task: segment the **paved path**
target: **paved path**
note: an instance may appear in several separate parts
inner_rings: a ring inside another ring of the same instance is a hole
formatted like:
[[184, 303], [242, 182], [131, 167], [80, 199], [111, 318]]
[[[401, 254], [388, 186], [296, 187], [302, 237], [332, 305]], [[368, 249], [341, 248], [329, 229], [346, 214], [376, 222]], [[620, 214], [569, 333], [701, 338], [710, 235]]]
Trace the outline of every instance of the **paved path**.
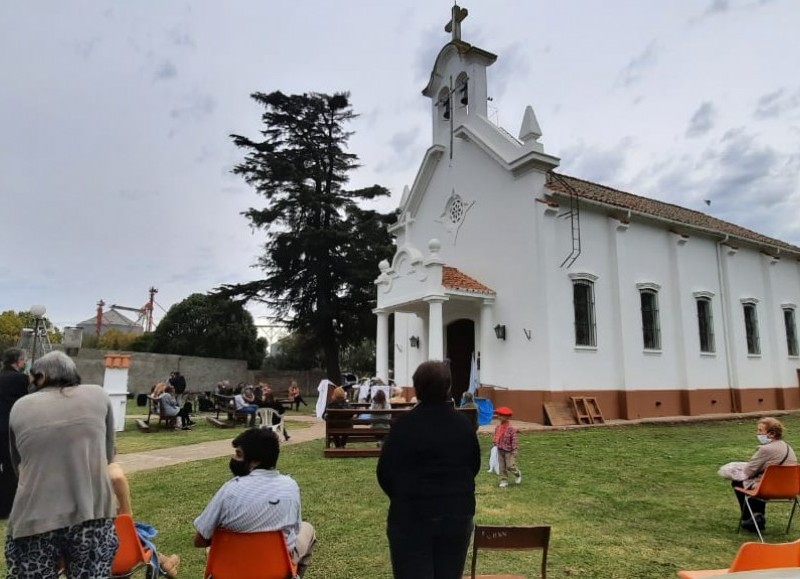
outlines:
[[[231, 441], [243, 428], [230, 428], [231, 436], [226, 439], [186, 445], [135, 453], [122, 454], [117, 457], [118, 462], [122, 465], [126, 473], [153, 469], [193, 461], [232, 455]], [[291, 417], [291, 421], [306, 422], [310, 423], [308, 428], [297, 429], [290, 432], [290, 440], [281, 444], [286, 445], [291, 445], [324, 437], [324, 422], [314, 417], [301, 415]]]

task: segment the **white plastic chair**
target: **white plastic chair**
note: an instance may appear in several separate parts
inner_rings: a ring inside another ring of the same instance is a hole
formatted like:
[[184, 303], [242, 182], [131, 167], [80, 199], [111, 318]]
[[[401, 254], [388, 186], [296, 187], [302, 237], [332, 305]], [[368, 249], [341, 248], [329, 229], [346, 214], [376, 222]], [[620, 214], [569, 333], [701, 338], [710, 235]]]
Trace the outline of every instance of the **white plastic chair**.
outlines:
[[[281, 415], [275, 410], [271, 408], [259, 408], [257, 412], [258, 416], [261, 421], [261, 426], [272, 430], [279, 435], [279, 441], [284, 437], [285, 439], [285, 426], [283, 416]], [[279, 420], [276, 424], [272, 424], [276, 416]]]

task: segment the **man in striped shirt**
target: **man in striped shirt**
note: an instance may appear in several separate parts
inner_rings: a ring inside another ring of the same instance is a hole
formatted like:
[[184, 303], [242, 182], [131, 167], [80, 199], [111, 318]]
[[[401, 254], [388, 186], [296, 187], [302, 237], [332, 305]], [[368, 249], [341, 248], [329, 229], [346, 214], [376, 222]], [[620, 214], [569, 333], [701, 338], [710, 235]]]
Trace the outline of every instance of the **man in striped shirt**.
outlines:
[[219, 527], [241, 533], [280, 530], [284, 532], [288, 548], [298, 566], [298, 573], [301, 578], [310, 562], [315, 538], [313, 526], [301, 520], [301, 507], [299, 487], [292, 477], [280, 474], [276, 467], [279, 451], [279, 440], [272, 430], [253, 428], [244, 431], [233, 440], [234, 454], [229, 465], [234, 478], [226, 482], [217, 492], [203, 511], [194, 521], [196, 532], [193, 544], [197, 547], [206, 547], [211, 544], [215, 529]]

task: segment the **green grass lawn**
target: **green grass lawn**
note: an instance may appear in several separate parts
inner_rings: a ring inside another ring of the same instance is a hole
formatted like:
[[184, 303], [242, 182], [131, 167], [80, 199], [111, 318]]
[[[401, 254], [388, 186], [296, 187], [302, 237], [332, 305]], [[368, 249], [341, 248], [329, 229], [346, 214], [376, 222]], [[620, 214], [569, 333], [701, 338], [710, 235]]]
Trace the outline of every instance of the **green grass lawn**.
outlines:
[[[128, 400], [126, 408], [126, 422], [125, 431], [116, 434], [117, 452], [121, 454], [161, 449], [179, 445], [192, 444], [216, 440], [232, 439], [243, 427], [226, 429], [213, 426], [206, 421], [206, 416], [215, 416], [216, 412], [208, 412], [193, 414], [191, 419], [196, 422], [191, 431], [173, 430], [154, 427], [152, 431], [148, 433], [141, 432], [137, 429], [135, 421], [131, 416], [147, 416], [147, 408], [137, 406], [135, 400]], [[285, 423], [290, 435], [293, 430], [308, 428], [308, 423], [292, 420], [290, 416], [298, 414], [292, 411], [286, 413]], [[153, 420], [154, 426], [158, 422]]]
[[[678, 569], [727, 567], [741, 543], [756, 536], [736, 533], [737, 506], [729, 483], [715, 474], [721, 463], [748, 459], [756, 447], [755, 418], [741, 421], [671, 425], [641, 425], [521, 434], [519, 461], [525, 477], [522, 485], [499, 490], [496, 476], [485, 472], [491, 437], [481, 436], [485, 464], [477, 478], [477, 522], [491, 524], [548, 524], [553, 526], [547, 576], [554, 578], [674, 578]], [[377, 485], [374, 472], [377, 459], [322, 459], [322, 440], [283, 448], [279, 469], [295, 477], [302, 490], [304, 518], [316, 526], [319, 541], [307, 579], [391, 578], [384, 528], [388, 502]], [[181, 577], [200, 577], [204, 563], [203, 551], [192, 548], [193, 521], [216, 490], [229, 476], [226, 457], [131, 474], [135, 518], [154, 524], [161, 531], [156, 543], [163, 552], [182, 554]], [[538, 557], [508, 553], [483, 557], [483, 573], [529, 572], [538, 566]], [[768, 506], [767, 542], [795, 541], [800, 535], [800, 522], [796, 522], [788, 536], [783, 534], [790, 507], [783, 503]], [[800, 416], [783, 416], [790, 444], [800, 438]]]
[[[206, 421], [205, 414], [193, 415], [193, 419], [196, 423], [190, 431], [166, 429], [163, 425], [160, 429], [154, 426], [153, 430], [147, 433], [140, 432], [137, 428], [134, 419], [127, 418], [125, 431], [117, 433], [116, 440], [118, 454], [149, 451], [181, 445], [192, 444], [216, 440], [232, 439], [242, 430], [243, 426], [232, 428], [220, 428], [212, 425]], [[284, 421], [290, 434], [294, 430], [306, 428], [310, 425], [306, 422], [294, 421], [289, 418]], [[153, 420], [155, 426], [157, 421]], [[213, 413], [208, 415], [213, 417]]]

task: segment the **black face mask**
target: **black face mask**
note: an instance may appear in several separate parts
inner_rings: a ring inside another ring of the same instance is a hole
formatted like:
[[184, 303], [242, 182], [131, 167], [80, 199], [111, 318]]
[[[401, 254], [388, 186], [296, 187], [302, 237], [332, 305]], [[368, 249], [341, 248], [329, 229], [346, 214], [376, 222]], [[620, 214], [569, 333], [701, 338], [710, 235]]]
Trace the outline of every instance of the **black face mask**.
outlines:
[[229, 464], [230, 470], [234, 476], [245, 476], [249, 474], [250, 470], [248, 464], [244, 461], [231, 458]]

